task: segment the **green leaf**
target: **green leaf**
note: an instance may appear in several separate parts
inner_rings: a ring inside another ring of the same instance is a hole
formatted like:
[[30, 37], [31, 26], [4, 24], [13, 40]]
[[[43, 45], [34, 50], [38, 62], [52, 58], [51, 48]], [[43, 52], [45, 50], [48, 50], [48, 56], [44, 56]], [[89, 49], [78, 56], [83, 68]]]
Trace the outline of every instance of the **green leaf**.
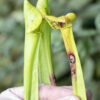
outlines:
[[[68, 8], [71, 8], [75, 10], [79, 10], [89, 3], [91, 0], [81, 0], [83, 1], [77, 0], [70, 0], [68, 3]], [[77, 3], [78, 3], [78, 4], [77, 5]]]
[[92, 18], [97, 16], [99, 11], [100, 11], [100, 1], [99, 3], [95, 3], [91, 5], [88, 6], [87, 9], [84, 10], [81, 14], [81, 16], [88, 17]]
[[99, 34], [100, 32], [100, 13], [99, 13], [96, 18], [95, 21], [96, 28]]

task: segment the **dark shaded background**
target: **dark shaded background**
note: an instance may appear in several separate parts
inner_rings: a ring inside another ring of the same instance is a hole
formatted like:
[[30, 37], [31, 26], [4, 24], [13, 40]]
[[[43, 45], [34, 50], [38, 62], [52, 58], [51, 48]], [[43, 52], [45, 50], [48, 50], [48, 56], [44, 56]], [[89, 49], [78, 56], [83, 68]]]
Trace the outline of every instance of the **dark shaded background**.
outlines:
[[[56, 16], [60, 16], [72, 11], [74, 11], [77, 15], [77, 19], [74, 23], [73, 21], [73, 26], [74, 34], [76, 42], [83, 68], [85, 81], [87, 89], [91, 90], [93, 94], [93, 100], [99, 100], [100, 98], [100, 0], [49, 0], [50, 3], [51, 13]], [[0, 0], [0, 91], [2, 91], [10, 87], [18, 86], [23, 85], [23, 61], [24, 41], [24, 27], [23, 6], [23, 0]], [[69, 64], [68, 62], [66, 53], [63, 42], [62, 37], [59, 31], [56, 31], [52, 30], [52, 52], [54, 67], [55, 74], [57, 79], [57, 84], [60, 85], [71, 85], [70, 70]], [[37, 0], [30, 1], [35, 3]]]

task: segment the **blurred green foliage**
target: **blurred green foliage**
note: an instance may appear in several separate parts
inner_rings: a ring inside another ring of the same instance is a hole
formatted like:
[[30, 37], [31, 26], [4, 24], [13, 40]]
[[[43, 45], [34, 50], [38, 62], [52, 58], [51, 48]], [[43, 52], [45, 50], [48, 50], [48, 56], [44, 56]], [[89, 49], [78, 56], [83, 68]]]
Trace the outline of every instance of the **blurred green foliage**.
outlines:
[[[76, 42], [83, 68], [86, 85], [87, 89], [91, 90], [93, 94], [93, 100], [99, 100], [100, 96], [100, 0], [49, 0], [51, 11], [52, 14], [56, 16], [60, 16], [72, 11], [74, 11], [77, 15], [77, 19], [74, 23], [73, 21], [73, 26], [74, 34]], [[23, 84], [23, 64], [24, 44], [24, 32], [25, 28], [24, 27], [23, 6], [23, 0], [0, 0], [0, 91], [2, 91], [7, 88], [17, 86], [19, 86]], [[54, 69], [58, 85], [71, 85], [70, 69], [64, 45], [60, 31], [56, 31], [52, 30], [52, 57], [53, 59]], [[35, 4], [37, 0], [30, 0]]]

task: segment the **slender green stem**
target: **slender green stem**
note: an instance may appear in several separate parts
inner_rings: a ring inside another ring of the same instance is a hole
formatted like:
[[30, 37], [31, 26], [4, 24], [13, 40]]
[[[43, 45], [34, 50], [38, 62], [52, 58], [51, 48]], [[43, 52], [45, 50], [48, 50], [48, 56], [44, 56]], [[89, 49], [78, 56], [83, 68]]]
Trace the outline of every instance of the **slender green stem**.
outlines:
[[28, 0], [25, 0], [24, 4], [24, 8], [25, 24], [25, 42], [24, 57], [24, 99], [27, 100], [38, 100], [39, 96], [38, 95], [38, 74], [39, 58], [39, 38], [40, 36], [39, 27], [42, 21], [42, 17], [39, 11], [33, 6], [32, 6]]
[[24, 87], [25, 91], [24, 92], [25, 96], [25, 100], [38, 100], [39, 98], [38, 84], [39, 84], [38, 80], [38, 76], [40, 80], [40, 83], [51, 84], [55, 85], [55, 81], [53, 71], [52, 65], [51, 50], [51, 32], [50, 27], [47, 22], [43, 19], [43, 15], [48, 14], [49, 12], [48, 0], [38, 0], [37, 6], [37, 10], [33, 5], [32, 6], [28, 0], [25, 0], [24, 3], [24, 7], [25, 25], [25, 42], [24, 59]]
[[68, 57], [70, 64], [71, 69], [72, 81], [74, 95], [78, 96], [81, 100], [87, 100], [86, 96], [86, 92], [84, 83], [83, 74], [80, 61], [77, 50], [73, 35], [72, 28], [72, 24], [65, 24], [67, 25], [63, 28], [61, 28], [61, 30], [62, 34], [66, 49], [68, 56]]
[[40, 63], [39, 68], [40, 79], [40, 83], [50, 84], [54, 85], [55, 83], [55, 81], [53, 71], [52, 61], [51, 54], [51, 31], [49, 26], [47, 22], [44, 20], [41, 25], [40, 28], [40, 29], [42, 33], [40, 37], [40, 42], [41, 40], [40, 45], [40, 50], [39, 54], [40, 52], [39, 57], [40, 61], [39, 59]]
[[[39, 69], [40, 83], [50, 84], [54, 85], [55, 84], [55, 80], [54, 76], [52, 63], [51, 52], [51, 32], [50, 27], [46, 21], [44, 20], [46, 19], [44, 19], [41, 24], [40, 29], [41, 34], [40, 39], [40, 50], [39, 59], [40, 63], [39, 65]], [[42, 16], [46, 15], [50, 13], [49, 7], [48, 0], [38, 0], [37, 5], [37, 9], [41, 12]]]
[[69, 21], [73, 21], [76, 17], [75, 14], [71, 13], [67, 14], [66, 16], [62, 16], [57, 18], [53, 16], [47, 16], [46, 14], [45, 18], [49, 24], [53, 29], [60, 29], [62, 34], [65, 46], [68, 56], [68, 57], [70, 64], [72, 78], [72, 82], [74, 95], [78, 96], [81, 100], [87, 100], [86, 95], [85, 85], [84, 83], [83, 74], [80, 61], [78, 54], [78, 53], [74, 39], [73, 33], [72, 30], [72, 24], [69, 23]]
[[[25, 44], [24, 59], [24, 80], [25, 94], [25, 100], [33, 100], [33, 94], [36, 95], [38, 94], [38, 85], [37, 87], [38, 83], [38, 55], [39, 49], [38, 44], [39, 46], [38, 42], [39, 44], [38, 39], [39, 41], [39, 36], [37, 34], [31, 33], [33, 34], [26, 34], [25, 39]], [[36, 90], [35, 92], [33, 89], [33, 83], [35, 87], [34, 89]], [[39, 99], [34, 99], [34, 100], [38, 100]]]

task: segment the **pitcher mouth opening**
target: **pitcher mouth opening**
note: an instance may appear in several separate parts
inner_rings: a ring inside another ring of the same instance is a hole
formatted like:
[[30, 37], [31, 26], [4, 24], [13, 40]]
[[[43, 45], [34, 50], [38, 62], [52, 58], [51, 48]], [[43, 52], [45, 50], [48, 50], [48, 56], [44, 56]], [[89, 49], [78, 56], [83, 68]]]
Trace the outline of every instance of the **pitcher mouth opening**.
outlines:
[[63, 25], [64, 26], [60, 28], [71, 28], [72, 27], [72, 23], [62, 23]]

